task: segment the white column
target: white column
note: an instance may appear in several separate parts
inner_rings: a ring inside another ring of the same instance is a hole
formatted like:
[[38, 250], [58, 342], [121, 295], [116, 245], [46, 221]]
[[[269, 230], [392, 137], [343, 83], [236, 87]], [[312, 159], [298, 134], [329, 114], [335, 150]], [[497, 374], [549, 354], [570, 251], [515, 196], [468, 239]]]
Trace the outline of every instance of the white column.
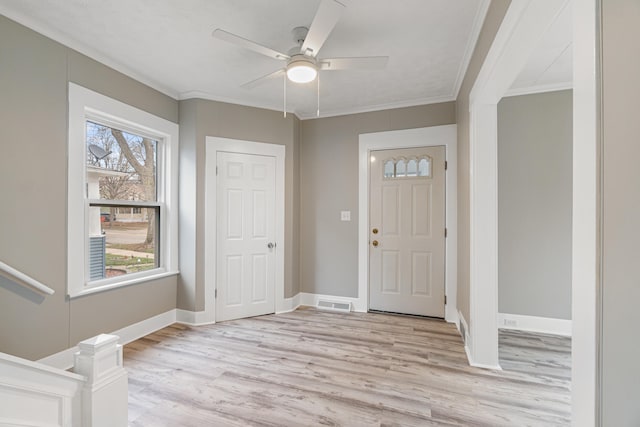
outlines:
[[471, 341], [470, 349], [472, 366], [499, 369], [497, 312], [498, 312], [497, 254], [497, 192], [497, 104], [475, 104], [470, 111], [470, 131], [472, 135], [470, 143], [470, 205], [471, 209], [470, 238], [470, 318], [469, 324]]
[[75, 354], [74, 372], [85, 376], [87, 380], [82, 393], [82, 425], [86, 427], [112, 427], [127, 426], [128, 410], [128, 380], [126, 371], [123, 366], [122, 346], [118, 344], [119, 336], [102, 334], [79, 343], [80, 351]]

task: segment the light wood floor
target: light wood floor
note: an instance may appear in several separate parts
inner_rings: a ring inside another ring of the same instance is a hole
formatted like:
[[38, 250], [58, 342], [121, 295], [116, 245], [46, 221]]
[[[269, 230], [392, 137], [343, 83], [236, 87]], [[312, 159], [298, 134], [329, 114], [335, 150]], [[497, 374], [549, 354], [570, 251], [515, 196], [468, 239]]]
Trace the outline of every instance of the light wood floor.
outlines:
[[570, 342], [567, 338], [512, 332], [500, 332], [501, 372], [469, 367], [461, 339], [453, 325], [435, 320], [367, 313], [340, 314], [301, 308], [292, 313], [231, 321], [203, 327], [171, 326], [125, 346], [125, 365], [129, 373], [129, 417], [131, 426], [478, 426], [549, 426], [570, 424]]

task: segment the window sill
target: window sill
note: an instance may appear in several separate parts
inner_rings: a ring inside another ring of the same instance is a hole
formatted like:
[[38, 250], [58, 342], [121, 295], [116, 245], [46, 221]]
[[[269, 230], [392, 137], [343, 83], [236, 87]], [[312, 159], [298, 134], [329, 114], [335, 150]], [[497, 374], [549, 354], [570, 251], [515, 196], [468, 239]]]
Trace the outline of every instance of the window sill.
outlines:
[[161, 269], [147, 275], [135, 277], [111, 283], [89, 287], [86, 287], [79, 291], [69, 290], [68, 295], [70, 299], [72, 299], [84, 296], [133, 285], [172, 276], [178, 275], [180, 271], [165, 271]]

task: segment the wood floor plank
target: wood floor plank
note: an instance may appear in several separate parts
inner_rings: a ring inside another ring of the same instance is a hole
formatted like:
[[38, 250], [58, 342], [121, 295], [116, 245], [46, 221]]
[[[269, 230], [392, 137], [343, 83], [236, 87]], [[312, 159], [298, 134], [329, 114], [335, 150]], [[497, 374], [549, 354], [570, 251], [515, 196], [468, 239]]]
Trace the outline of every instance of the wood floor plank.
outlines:
[[129, 416], [131, 426], [462, 426], [555, 426], [570, 424], [570, 339], [561, 337], [506, 331], [500, 333], [501, 371], [479, 369], [468, 366], [463, 344], [455, 326], [438, 320], [370, 313], [336, 313], [304, 308], [290, 313], [237, 320], [199, 327], [173, 325], [125, 346], [125, 366], [129, 372], [130, 407]]

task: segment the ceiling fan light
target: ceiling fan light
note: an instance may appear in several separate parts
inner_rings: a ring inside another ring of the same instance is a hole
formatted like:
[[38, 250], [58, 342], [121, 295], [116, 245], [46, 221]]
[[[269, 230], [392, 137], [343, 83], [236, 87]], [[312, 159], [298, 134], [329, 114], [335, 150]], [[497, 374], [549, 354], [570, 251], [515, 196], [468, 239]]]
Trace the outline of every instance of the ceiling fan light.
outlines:
[[316, 78], [317, 74], [317, 69], [314, 64], [308, 61], [301, 60], [290, 63], [287, 69], [287, 76], [290, 81], [297, 83], [308, 83], [312, 81]]

